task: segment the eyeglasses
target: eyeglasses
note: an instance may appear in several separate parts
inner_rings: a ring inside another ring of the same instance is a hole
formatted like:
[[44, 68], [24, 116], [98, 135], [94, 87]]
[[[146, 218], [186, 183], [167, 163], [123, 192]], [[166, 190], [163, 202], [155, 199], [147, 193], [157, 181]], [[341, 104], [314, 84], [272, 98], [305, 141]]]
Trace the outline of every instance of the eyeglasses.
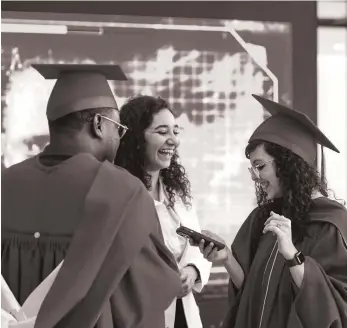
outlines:
[[260, 175], [259, 168], [263, 168], [267, 163], [271, 163], [271, 162], [275, 161], [275, 159], [271, 159], [271, 160], [266, 161], [262, 163], [249, 167], [248, 169], [253, 179], [260, 179]]
[[124, 136], [128, 129], [128, 127], [126, 127], [126, 126], [119, 123], [105, 116], [102, 115], [98, 115], [101, 117], [107, 120], [112, 122], [117, 125], [119, 136], [120, 140]]

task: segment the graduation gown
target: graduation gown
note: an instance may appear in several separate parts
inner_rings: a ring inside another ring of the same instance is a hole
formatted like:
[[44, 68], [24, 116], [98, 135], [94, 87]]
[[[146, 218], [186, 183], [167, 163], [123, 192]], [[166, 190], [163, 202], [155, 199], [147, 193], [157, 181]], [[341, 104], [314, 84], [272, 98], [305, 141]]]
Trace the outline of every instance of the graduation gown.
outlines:
[[39, 311], [35, 327], [40, 328], [96, 327], [101, 328], [162, 328], [164, 324], [164, 311], [179, 292], [181, 284], [177, 267], [170, 252], [164, 245], [156, 211], [151, 198], [141, 182], [127, 172], [107, 162], [101, 163], [89, 154], [80, 154], [61, 161], [57, 165], [49, 166], [42, 165], [38, 156], [11, 167], [5, 171], [2, 177], [2, 274], [18, 301], [22, 304], [26, 298], [53, 270], [64, 259], [63, 264]]
[[308, 214], [307, 236], [300, 242], [294, 242], [297, 249], [302, 251], [306, 258], [304, 266], [305, 270], [303, 281], [300, 290], [295, 284], [283, 257], [278, 251], [276, 237], [269, 233], [263, 235], [260, 239], [256, 252], [252, 255], [252, 232], [256, 230], [258, 209], [253, 211], [242, 226], [235, 239], [232, 246], [232, 252], [244, 271], [245, 277], [243, 284], [238, 291], [230, 279], [229, 292], [230, 307], [222, 328], [343, 328], [347, 327], [347, 211], [342, 205], [325, 197], [321, 197], [313, 200], [314, 205]]

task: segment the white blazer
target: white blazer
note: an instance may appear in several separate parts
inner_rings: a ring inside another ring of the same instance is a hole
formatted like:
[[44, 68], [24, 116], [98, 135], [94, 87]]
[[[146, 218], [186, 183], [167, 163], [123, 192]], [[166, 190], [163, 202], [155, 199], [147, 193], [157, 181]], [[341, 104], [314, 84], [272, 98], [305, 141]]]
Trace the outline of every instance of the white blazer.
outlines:
[[[207, 283], [210, 275], [211, 263], [204, 258], [198, 247], [192, 246], [187, 242], [184, 248], [183, 253], [178, 263], [179, 270], [185, 267], [189, 264], [195, 265], [199, 271], [201, 279], [193, 288], [196, 292], [200, 292]], [[196, 212], [192, 206], [188, 208], [186, 207], [180, 198], [177, 198], [174, 207], [174, 211], [179, 220], [181, 225], [188, 227], [199, 232], [201, 231]], [[200, 316], [200, 312], [192, 292], [189, 293], [189, 294], [182, 298], [182, 302], [187, 323], [188, 328], [203, 328]], [[174, 316], [176, 309], [176, 303], [177, 299], [175, 298], [169, 307], [165, 312], [166, 322], [166, 328], [174, 328], [174, 320], [167, 320], [168, 317]], [[161, 218], [160, 211], [158, 214], [161, 225], [163, 225], [163, 221]], [[165, 242], [169, 235], [163, 232]], [[158, 211], [159, 202], [155, 201], [156, 206]], [[161, 191], [164, 191], [165, 197], [168, 198], [161, 185]]]

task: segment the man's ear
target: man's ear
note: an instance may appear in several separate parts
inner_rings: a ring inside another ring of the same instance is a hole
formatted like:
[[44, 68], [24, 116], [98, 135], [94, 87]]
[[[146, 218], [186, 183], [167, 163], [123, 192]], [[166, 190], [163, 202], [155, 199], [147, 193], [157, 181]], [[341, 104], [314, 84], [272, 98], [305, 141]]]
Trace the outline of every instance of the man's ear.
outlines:
[[101, 116], [98, 114], [97, 114], [93, 117], [92, 126], [92, 131], [95, 136], [99, 138], [102, 138], [103, 134], [102, 129], [101, 119], [102, 120]]

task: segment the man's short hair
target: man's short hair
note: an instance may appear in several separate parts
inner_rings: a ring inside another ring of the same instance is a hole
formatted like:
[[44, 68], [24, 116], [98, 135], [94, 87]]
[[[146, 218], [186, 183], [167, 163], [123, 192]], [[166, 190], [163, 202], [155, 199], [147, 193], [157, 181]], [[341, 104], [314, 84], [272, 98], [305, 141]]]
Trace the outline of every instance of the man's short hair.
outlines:
[[71, 113], [53, 121], [48, 120], [49, 129], [51, 133], [60, 134], [72, 134], [81, 131], [83, 127], [87, 124], [91, 124], [92, 121], [95, 114], [98, 114], [107, 116], [108, 114], [117, 109], [111, 108], [95, 108], [93, 109], [88, 109], [77, 112]]

